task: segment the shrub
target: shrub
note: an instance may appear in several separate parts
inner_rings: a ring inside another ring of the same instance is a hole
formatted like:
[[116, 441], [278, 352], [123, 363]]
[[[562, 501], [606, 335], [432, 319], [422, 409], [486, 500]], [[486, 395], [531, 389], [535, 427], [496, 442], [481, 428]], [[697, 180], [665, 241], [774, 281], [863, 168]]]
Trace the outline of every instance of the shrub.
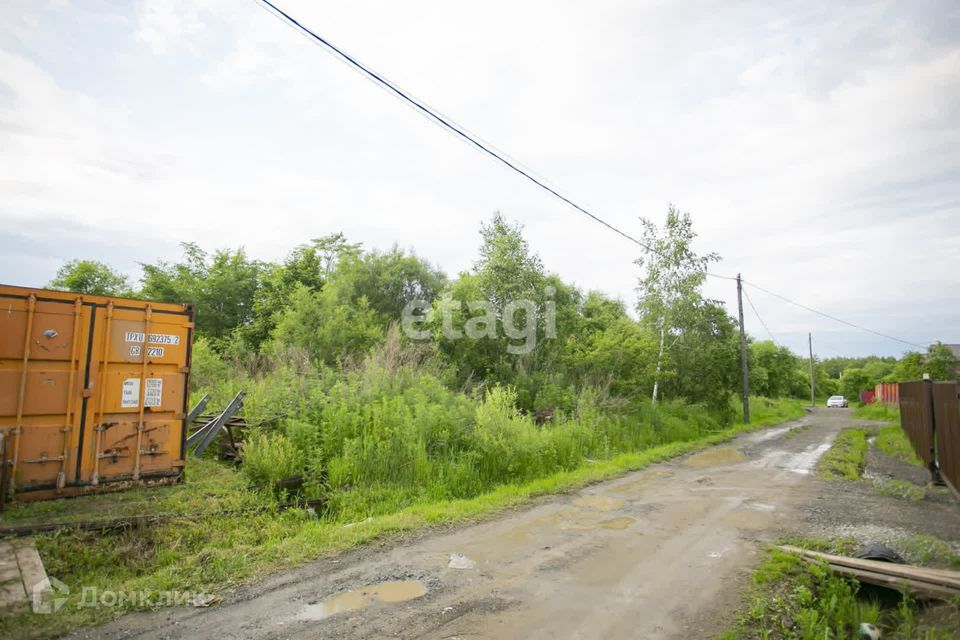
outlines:
[[280, 433], [265, 433], [261, 432], [253, 435], [245, 444], [243, 471], [254, 485], [273, 487], [281, 480], [299, 475], [303, 472], [304, 464], [303, 457], [292, 441]]

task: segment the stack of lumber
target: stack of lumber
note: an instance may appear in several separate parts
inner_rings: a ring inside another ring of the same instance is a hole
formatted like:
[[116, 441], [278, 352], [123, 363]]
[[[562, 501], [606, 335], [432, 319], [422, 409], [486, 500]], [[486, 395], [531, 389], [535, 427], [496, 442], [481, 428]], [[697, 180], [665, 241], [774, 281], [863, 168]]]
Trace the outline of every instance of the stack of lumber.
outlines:
[[825, 561], [834, 572], [852, 576], [862, 582], [893, 589], [905, 590], [922, 597], [947, 599], [960, 596], [960, 572], [840, 556], [785, 545], [777, 548], [785, 551], [797, 554], [806, 560], [813, 562]]

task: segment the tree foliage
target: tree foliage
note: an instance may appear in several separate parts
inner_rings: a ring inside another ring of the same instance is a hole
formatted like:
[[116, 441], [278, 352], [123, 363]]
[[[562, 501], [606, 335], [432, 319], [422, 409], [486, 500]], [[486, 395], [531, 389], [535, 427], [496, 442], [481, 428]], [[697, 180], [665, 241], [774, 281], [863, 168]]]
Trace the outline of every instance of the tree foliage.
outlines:
[[644, 252], [635, 262], [642, 272], [639, 280], [637, 309], [643, 322], [657, 333], [659, 343], [655, 367], [652, 400], [657, 402], [660, 379], [669, 358], [669, 348], [682, 336], [687, 325], [697, 321], [696, 315], [703, 309], [700, 289], [706, 277], [707, 266], [720, 258], [714, 252], [700, 256], [693, 250], [692, 243], [696, 237], [691, 217], [670, 205], [663, 229], [659, 229], [652, 221], [642, 218]]
[[95, 260], [85, 260], [75, 259], [64, 263], [58, 270], [55, 277], [47, 285], [52, 289], [87, 294], [114, 296], [126, 296], [132, 293], [126, 276], [114, 270], [105, 263]]
[[198, 331], [216, 342], [226, 339], [231, 332], [246, 327], [254, 320], [254, 300], [259, 287], [264, 265], [257, 261], [249, 259], [242, 248], [235, 251], [219, 250], [210, 255], [194, 243], [182, 243], [183, 257], [181, 261], [172, 263], [161, 261], [154, 264], [142, 264], [143, 271], [141, 295], [148, 299], [171, 302], [192, 303], [196, 306], [196, 322]]
[[[708, 265], [719, 258], [713, 253], [699, 254], [692, 248], [696, 237], [691, 217], [670, 205], [662, 227], [643, 219], [643, 241], [649, 248], [638, 260], [638, 299], [629, 313], [625, 303], [595, 291], [585, 292], [548, 271], [521, 229], [498, 212], [480, 226], [477, 257], [470, 270], [451, 278], [411, 252], [400, 249], [368, 250], [337, 232], [295, 246], [280, 262], [263, 262], [250, 258], [242, 248], [208, 251], [193, 243], [184, 243], [181, 259], [144, 264], [139, 296], [155, 300], [193, 303], [197, 310], [194, 381], [207, 388], [239, 368], [252, 375], [283, 362], [307, 363], [325, 370], [349, 369], [368, 357], [417, 361], [428, 364], [450, 388], [481, 395], [497, 385], [509, 390], [518, 409], [544, 416], [581, 411], [584, 393], [612, 406], [639, 406], [645, 401], [684, 401], [701, 405], [724, 423], [733, 418], [733, 395], [740, 390], [738, 326], [721, 303], [704, 298], [701, 292]], [[955, 371], [955, 359], [946, 347], [936, 344], [926, 353], [908, 353], [900, 361], [891, 358], [831, 359], [815, 364], [815, 386], [819, 396], [842, 390], [852, 397], [881, 380], [917, 379], [924, 371], [943, 378]], [[809, 396], [808, 361], [769, 341], [750, 342], [751, 390], [769, 397]], [[90, 293], [129, 294], [125, 278], [96, 261], [73, 261], [64, 266], [50, 285]], [[422, 335], [405, 335], [390, 327], [401, 324], [412, 303], [423, 306]]]

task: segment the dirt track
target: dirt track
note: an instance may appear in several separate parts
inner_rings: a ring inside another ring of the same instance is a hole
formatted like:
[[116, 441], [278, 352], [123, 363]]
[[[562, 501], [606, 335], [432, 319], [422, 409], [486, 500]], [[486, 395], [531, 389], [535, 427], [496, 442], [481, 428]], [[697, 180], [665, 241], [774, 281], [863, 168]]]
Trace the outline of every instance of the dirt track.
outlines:
[[[227, 595], [224, 602], [209, 609], [180, 608], [127, 616], [104, 627], [79, 631], [73, 637], [216, 638], [669, 638], [711, 637], [739, 604], [743, 576], [758, 560], [762, 543], [785, 533], [810, 529], [810, 519], [834, 501], [836, 485], [817, 480], [809, 473], [839, 430], [854, 423], [848, 411], [819, 410], [800, 421], [742, 436], [732, 443], [584, 489], [579, 493], [551, 498], [485, 523], [424, 537], [388, 548], [368, 548], [333, 559], [321, 560]], [[810, 425], [791, 434], [791, 427]]]

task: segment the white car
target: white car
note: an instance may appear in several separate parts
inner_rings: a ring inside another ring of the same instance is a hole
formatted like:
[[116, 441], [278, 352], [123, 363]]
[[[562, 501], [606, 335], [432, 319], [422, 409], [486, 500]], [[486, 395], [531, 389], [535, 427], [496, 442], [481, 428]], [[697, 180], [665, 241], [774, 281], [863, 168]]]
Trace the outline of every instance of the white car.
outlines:
[[843, 396], [835, 395], [837, 396], [832, 396], [828, 399], [826, 404], [827, 408], [847, 408], [848, 404], [847, 400]]

